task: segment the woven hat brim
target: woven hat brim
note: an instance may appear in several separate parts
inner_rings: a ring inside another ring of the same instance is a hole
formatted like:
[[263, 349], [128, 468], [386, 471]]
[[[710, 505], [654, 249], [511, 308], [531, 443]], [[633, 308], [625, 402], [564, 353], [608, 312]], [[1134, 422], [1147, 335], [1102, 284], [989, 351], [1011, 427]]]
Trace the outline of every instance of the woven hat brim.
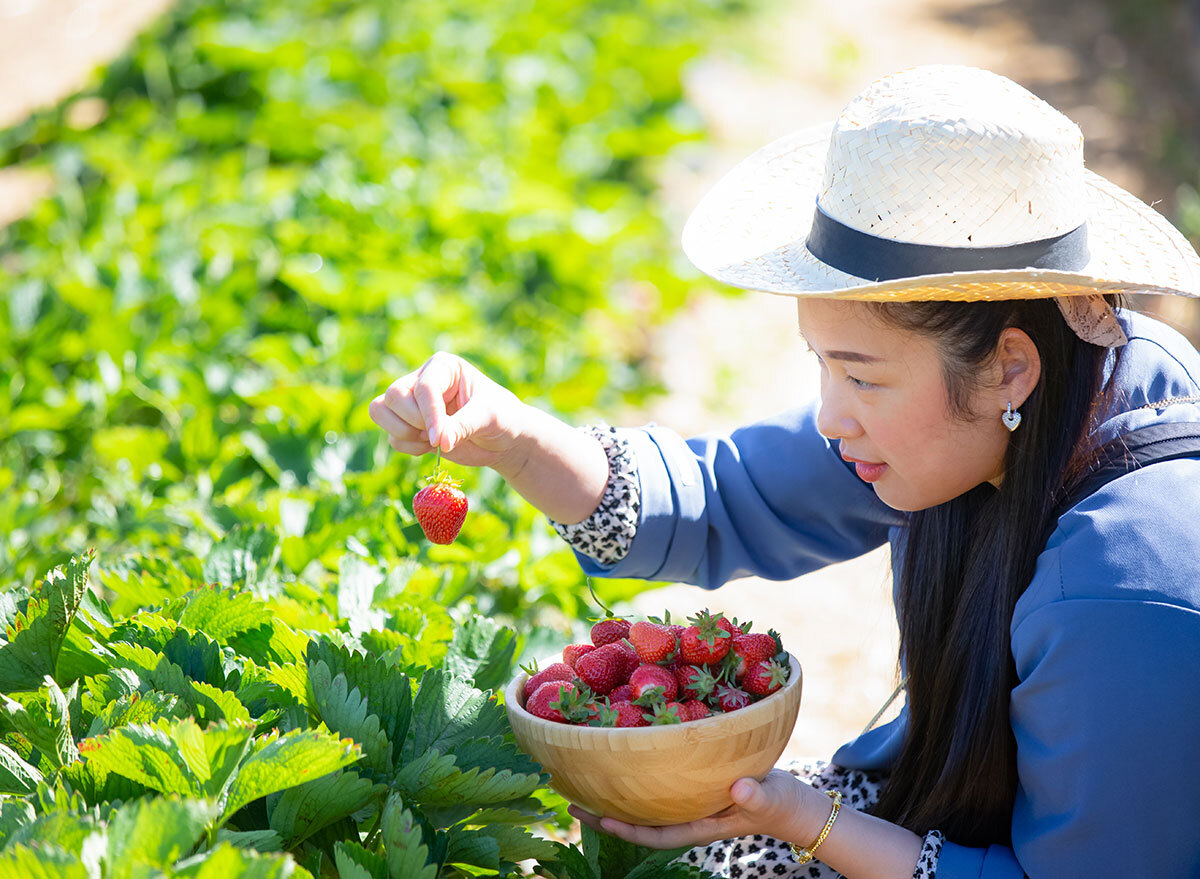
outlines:
[[823, 123], [780, 137], [740, 162], [706, 194], [690, 215], [682, 234], [683, 251], [700, 271], [731, 286], [786, 295], [859, 300], [968, 300], [1034, 298], [1101, 293], [1160, 293], [1200, 297], [1200, 257], [1182, 234], [1151, 206], [1101, 176], [1085, 169], [1090, 261], [1078, 271], [1019, 269], [930, 274], [887, 281], [860, 278], [835, 269], [815, 257], [805, 246], [820, 188], [833, 123]]

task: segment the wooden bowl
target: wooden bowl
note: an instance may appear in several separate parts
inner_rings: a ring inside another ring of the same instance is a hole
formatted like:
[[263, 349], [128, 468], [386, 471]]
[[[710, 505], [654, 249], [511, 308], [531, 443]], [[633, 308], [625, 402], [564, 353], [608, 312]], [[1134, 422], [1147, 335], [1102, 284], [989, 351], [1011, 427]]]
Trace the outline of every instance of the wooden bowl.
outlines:
[[517, 743], [551, 775], [550, 785], [567, 799], [593, 813], [636, 824], [656, 826], [688, 822], [718, 812], [732, 803], [728, 789], [741, 777], [763, 778], [774, 766], [789, 740], [799, 711], [803, 675], [797, 660], [789, 654], [791, 674], [783, 689], [740, 710], [682, 724], [634, 728], [600, 728], [557, 723], [533, 716], [523, 709], [526, 673], [519, 673], [507, 687], [504, 702]]

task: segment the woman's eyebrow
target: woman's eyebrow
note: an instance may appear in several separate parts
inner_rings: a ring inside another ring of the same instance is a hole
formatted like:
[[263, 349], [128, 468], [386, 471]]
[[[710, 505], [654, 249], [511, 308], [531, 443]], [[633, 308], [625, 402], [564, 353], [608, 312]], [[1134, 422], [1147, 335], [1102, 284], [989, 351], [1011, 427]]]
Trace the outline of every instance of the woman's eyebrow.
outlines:
[[833, 359], [848, 362], [869, 364], [883, 362], [884, 358], [857, 352], [847, 351], [828, 351], [825, 356], [829, 359]]

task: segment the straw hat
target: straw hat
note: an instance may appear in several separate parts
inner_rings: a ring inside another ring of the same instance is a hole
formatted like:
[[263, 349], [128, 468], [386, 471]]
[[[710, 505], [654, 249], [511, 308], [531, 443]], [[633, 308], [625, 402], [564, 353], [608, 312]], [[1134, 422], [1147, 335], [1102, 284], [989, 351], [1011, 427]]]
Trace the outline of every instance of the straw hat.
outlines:
[[1122, 345], [1126, 339], [1100, 293], [1142, 291], [1200, 297], [1200, 258], [1184, 236], [1149, 205], [1084, 167], [1082, 134], [1075, 123], [1021, 86], [998, 74], [970, 67], [929, 64], [877, 79], [847, 105], [836, 121], [789, 134], [756, 151], [720, 180], [691, 213], [683, 232], [683, 251], [701, 271], [729, 285], [780, 294], [863, 300], [973, 300], [1055, 297], [1075, 332], [1095, 344]]

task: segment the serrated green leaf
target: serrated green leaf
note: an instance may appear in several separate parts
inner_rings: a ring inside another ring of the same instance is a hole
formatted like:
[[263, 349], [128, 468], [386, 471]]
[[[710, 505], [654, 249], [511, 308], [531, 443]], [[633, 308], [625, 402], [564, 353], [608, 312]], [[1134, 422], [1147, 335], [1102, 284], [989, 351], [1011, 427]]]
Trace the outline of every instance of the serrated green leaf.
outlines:
[[16, 829], [12, 834], [9, 842], [10, 846], [27, 845], [35, 847], [54, 847], [76, 855], [80, 854], [85, 841], [99, 829], [99, 821], [91, 814], [76, 814], [61, 810], [54, 810], [38, 816], [35, 820]]
[[494, 872], [499, 870], [500, 862], [500, 847], [496, 839], [481, 830], [453, 828], [447, 832], [447, 847], [445, 863], [479, 868]]
[[23, 613], [18, 613], [5, 630], [5, 640], [0, 645], [0, 692], [10, 693], [38, 688], [46, 675], [54, 676], [61, 646], [87, 588], [88, 569], [94, 558], [94, 552], [90, 551], [82, 556], [72, 556], [68, 562], [53, 569], [34, 587]]
[[344, 673], [332, 678], [328, 666], [321, 660], [309, 666], [309, 685], [311, 689], [308, 701], [321, 721], [332, 731], [341, 736], [352, 738], [364, 749], [364, 764], [380, 772], [390, 771], [393, 765], [393, 749], [380, 725], [379, 717], [369, 714], [366, 701], [357, 689], [349, 690]]
[[266, 581], [279, 558], [279, 537], [275, 532], [261, 526], [250, 528], [237, 525], [212, 547], [203, 565], [203, 577], [206, 582], [215, 582], [225, 586], [243, 586], [249, 589]]
[[438, 867], [430, 862], [430, 851], [424, 840], [422, 831], [398, 795], [392, 794], [385, 805], [381, 819], [381, 833], [388, 870], [389, 879], [437, 879]]
[[336, 592], [338, 617], [346, 622], [352, 635], [356, 636], [379, 627], [387, 617], [383, 612], [373, 606], [375, 590], [385, 579], [383, 571], [353, 553], [346, 553], [339, 559]]
[[538, 837], [521, 827], [500, 824], [483, 827], [479, 832], [485, 833], [495, 839], [499, 848], [499, 857], [504, 860], [516, 862], [531, 859], [549, 861], [555, 859], [557, 850], [552, 842]]
[[0, 879], [88, 879], [88, 871], [76, 855], [54, 848], [33, 848], [18, 845], [9, 847], [0, 853]]
[[454, 676], [472, 681], [475, 687], [481, 690], [503, 688], [511, 678], [515, 654], [519, 645], [519, 640], [514, 629], [500, 626], [488, 617], [472, 616], [458, 627], [448, 648], [443, 664], [444, 669]]
[[6, 745], [0, 743], [0, 794], [17, 794], [24, 795], [32, 793], [43, 779], [41, 772], [21, 758], [18, 753]]
[[24, 703], [9, 698], [0, 693], [0, 719], [23, 736], [36, 747], [55, 769], [74, 761], [79, 756], [71, 733], [68, 700], [52, 677], [48, 676], [44, 679], [42, 693], [35, 697], [25, 699]]
[[253, 751], [241, 764], [229, 788], [225, 808], [225, 816], [230, 815], [248, 803], [268, 794], [298, 785], [352, 764], [361, 758], [362, 751], [354, 743], [319, 730], [292, 730], [279, 737], [268, 737], [255, 743]]
[[315, 832], [362, 809], [375, 799], [381, 798], [386, 789], [383, 785], [377, 785], [353, 771], [338, 771], [284, 790], [273, 803], [269, 801], [268, 814], [270, 825], [280, 836], [288, 849], [294, 849]]
[[107, 829], [107, 862], [109, 879], [128, 879], [145, 874], [143, 867], [165, 868], [191, 852], [204, 833], [206, 826], [218, 816], [220, 810], [216, 804], [204, 801], [157, 797], [146, 797], [124, 805], [112, 816]]
[[216, 724], [202, 731], [191, 717], [171, 723], [161, 719], [153, 724], [132, 724], [113, 731], [103, 736], [80, 743], [80, 751], [97, 770], [118, 774], [165, 794], [176, 794], [197, 799], [216, 799], [225, 788], [240, 758], [247, 752], [252, 729]]
[[177, 619], [180, 624], [196, 631], [202, 632], [214, 641], [223, 642], [233, 636], [273, 621], [273, 612], [268, 604], [247, 591], [212, 584], [194, 590], [183, 597], [183, 606]]
[[337, 842], [334, 847], [335, 863], [338, 871], [339, 879], [388, 879], [387, 861], [382, 856], [364, 849], [360, 844], [353, 842]]
[[203, 704], [206, 709], [202, 715], [205, 720], [223, 720], [232, 723], [250, 724], [251, 720], [250, 712], [235, 694], [200, 681], [191, 681], [191, 687], [197, 704]]
[[553, 843], [555, 854], [553, 860], [545, 859], [539, 862], [543, 874], [554, 879], [599, 879], [598, 873], [589, 862], [587, 858], [579, 848], [559, 843]]
[[149, 690], [143, 693], [137, 692], [127, 695], [123, 695], [107, 703], [93, 719], [85, 736], [92, 738], [125, 725], [137, 723], [148, 724], [161, 719], [173, 719], [181, 717], [179, 697], [153, 690]]
[[301, 872], [289, 855], [261, 854], [252, 850], [239, 848], [227, 843], [221, 843], [209, 851], [195, 856], [177, 865], [173, 875], [182, 879], [290, 879], [296, 879]]
[[32, 805], [26, 800], [7, 800], [0, 800], [0, 849], [3, 849], [14, 832], [19, 828], [34, 821], [35, 815]]
[[271, 829], [239, 831], [232, 831], [226, 828], [220, 828], [217, 833], [217, 843], [225, 842], [238, 848], [252, 849], [259, 852], [283, 852], [283, 842], [278, 833]]
[[442, 807], [461, 804], [485, 805], [504, 802], [527, 796], [537, 789], [542, 780], [541, 774], [515, 773], [509, 769], [473, 766], [458, 767], [455, 754], [442, 754], [432, 749], [404, 765], [395, 777], [394, 785], [413, 801], [424, 806]]
[[307, 663], [324, 662], [332, 676], [344, 675], [350, 688], [357, 689], [366, 702], [368, 712], [379, 718], [381, 728], [394, 749], [405, 737], [410, 725], [412, 716], [412, 692], [410, 680], [406, 674], [374, 657], [355, 653], [326, 639], [314, 639], [309, 643], [306, 655]]
[[417, 693], [413, 701], [412, 721], [401, 750], [401, 761], [406, 762], [430, 750], [448, 751], [466, 740], [501, 735], [508, 730], [507, 719], [503, 710], [488, 694], [475, 689], [467, 682], [454, 677], [439, 669], [432, 669], [422, 675]]

